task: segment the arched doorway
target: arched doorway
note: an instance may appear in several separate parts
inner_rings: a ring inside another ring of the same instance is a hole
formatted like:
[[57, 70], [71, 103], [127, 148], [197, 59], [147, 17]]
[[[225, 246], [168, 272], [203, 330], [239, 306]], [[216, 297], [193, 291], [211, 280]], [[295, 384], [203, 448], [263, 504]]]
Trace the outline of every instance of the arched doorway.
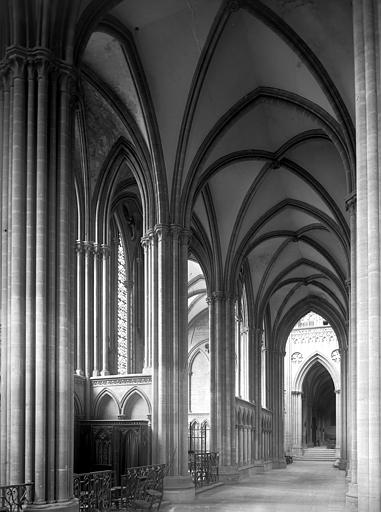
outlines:
[[335, 332], [326, 320], [312, 311], [299, 321], [291, 332], [286, 345], [285, 366], [285, 453], [297, 457], [302, 456], [307, 448], [319, 447], [336, 448], [335, 452], [330, 452], [330, 458], [340, 457], [342, 417], [341, 412], [341, 362], [339, 346]]
[[302, 396], [302, 404], [303, 446], [326, 446], [333, 449], [336, 445], [336, 405], [334, 384], [331, 376], [321, 362], [315, 361], [308, 371], [304, 378]]

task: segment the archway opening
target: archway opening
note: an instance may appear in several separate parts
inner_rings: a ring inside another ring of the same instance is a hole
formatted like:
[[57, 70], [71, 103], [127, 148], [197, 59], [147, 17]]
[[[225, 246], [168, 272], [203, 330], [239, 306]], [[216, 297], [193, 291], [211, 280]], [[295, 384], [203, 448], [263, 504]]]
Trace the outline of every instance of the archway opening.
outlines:
[[332, 378], [326, 368], [319, 362], [315, 362], [308, 371], [303, 382], [302, 400], [303, 404], [302, 418], [303, 430], [303, 446], [308, 447], [325, 446], [333, 449], [336, 445], [336, 405], [334, 385]]
[[[340, 455], [341, 404], [340, 400], [341, 370], [340, 352], [337, 337], [329, 322], [315, 312], [310, 312], [299, 320], [295, 325], [288, 338], [286, 348], [284, 373], [285, 377], [285, 401], [284, 416], [285, 434], [284, 441], [286, 454], [299, 458], [317, 458], [321, 457], [325, 460], [333, 460]], [[321, 454], [323, 447], [325, 451]]]
[[210, 390], [209, 329], [209, 317], [206, 290], [206, 280], [200, 265], [195, 259], [188, 259], [188, 266], [188, 427], [188, 452], [205, 452], [209, 450], [210, 412]]

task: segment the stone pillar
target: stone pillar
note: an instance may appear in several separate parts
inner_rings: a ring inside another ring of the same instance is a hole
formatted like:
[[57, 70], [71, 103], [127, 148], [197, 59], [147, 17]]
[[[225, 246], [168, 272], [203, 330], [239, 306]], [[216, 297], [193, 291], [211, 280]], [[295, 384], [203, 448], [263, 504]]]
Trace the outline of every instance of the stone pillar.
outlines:
[[381, 511], [381, 454], [379, 448], [381, 441], [381, 430], [380, 413], [381, 401], [380, 390], [381, 375], [380, 356], [381, 321], [380, 312], [380, 266], [381, 262], [380, 247], [380, 179], [379, 142], [381, 129], [380, 125], [381, 121], [378, 108], [381, 94], [379, 86], [381, 21], [380, 4], [373, 0], [353, 0], [354, 24], [356, 121], [357, 170], [356, 180], [357, 200], [356, 281], [357, 309], [356, 313], [357, 337], [357, 421], [358, 511]]
[[225, 480], [234, 480], [238, 478], [238, 470], [236, 464], [235, 405], [235, 371], [234, 303], [234, 298], [227, 298], [223, 292], [219, 291], [213, 293], [212, 299], [209, 303], [210, 311], [210, 345], [211, 367], [211, 425], [213, 450], [220, 453], [220, 479]]
[[254, 459], [254, 466], [258, 473], [263, 472], [263, 446], [262, 423], [262, 409], [261, 398], [262, 394], [261, 387], [261, 363], [262, 337], [263, 333], [262, 329], [257, 329], [253, 328], [249, 328], [250, 338], [250, 353], [251, 353], [249, 370], [250, 374], [250, 383], [252, 400], [256, 403], [256, 410], [254, 428], [254, 451], [253, 455]]
[[46, 49], [41, 48], [30, 50], [14, 45], [9, 48], [0, 66], [3, 75], [1, 94], [2, 157], [1, 161], [2, 199], [1, 219], [2, 225], [1, 361], [1, 444], [0, 463], [2, 484], [15, 484], [31, 480], [35, 482], [35, 504], [50, 508], [73, 510], [77, 508], [77, 502], [72, 500], [73, 446], [73, 416], [74, 346], [72, 337], [71, 270], [74, 264], [74, 239], [71, 229], [70, 213], [73, 208], [73, 188], [74, 180], [71, 161], [73, 113], [71, 109], [73, 74], [72, 69]]
[[340, 370], [341, 380], [341, 418], [340, 427], [341, 433], [340, 454], [340, 458], [338, 464], [339, 469], [346, 470], [347, 466], [348, 450], [348, 431], [349, 427], [348, 408], [348, 397], [349, 393], [348, 386], [348, 351], [345, 346], [340, 352], [341, 366]]
[[109, 286], [110, 278], [110, 247], [106, 244], [102, 244], [101, 247], [102, 288], [101, 295], [101, 331], [102, 349], [101, 376], [109, 375], [108, 347], [109, 343], [109, 323], [110, 313], [109, 309], [110, 297], [110, 290]]
[[270, 408], [272, 411], [272, 452], [273, 468], [284, 468], [286, 465], [284, 454], [284, 352], [276, 349], [269, 349], [270, 365], [270, 375], [271, 397]]
[[293, 455], [298, 456], [302, 455], [302, 450], [303, 442], [302, 438], [303, 434], [302, 421], [303, 423], [302, 414], [302, 393], [299, 391], [291, 391], [292, 403], [292, 416], [293, 426], [292, 430], [293, 434], [293, 446], [292, 451]]
[[150, 287], [156, 294], [156, 299], [151, 295], [149, 307], [151, 314], [156, 316], [156, 320], [150, 319], [152, 339], [153, 398], [157, 412], [153, 419], [153, 450], [154, 462], [169, 463], [169, 476], [165, 478], [164, 497], [172, 502], [185, 502], [193, 500], [195, 493], [194, 486], [188, 474], [188, 430], [188, 410], [187, 406], [188, 400], [187, 360], [188, 352], [187, 321], [187, 268], [189, 233], [179, 226], [157, 225], [152, 235], [150, 264], [147, 269], [149, 273]]
[[346, 202], [346, 207], [349, 212], [350, 218], [351, 244], [351, 278], [348, 284], [350, 300], [350, 318], [349, 331], [348, 364], [347, 381], [349, 398], [347, 412], [348, 431], [349, 435], [348, 444], [348, 459], [349, 464], [348, 477], [348, 486], [346, 500], [348, 509], [357, 510], [357, 362], [356, 364], [357, 350], [356, 319], [356, 195], [352, 195]]
[[336, 389], [335, 391], [336, 399], [336, 440], [335, 455], [337, 460], [336, 462], [337, 466], [341, 457], [341, 449], [342, 433], [341, 429], [342, 425], [341, 426], [342, 421], [341, 400], [341, 393], [340, 389]]
[[77, 240], [76, 245], [77, 260], [76, 269], [76, 290], [77, 294], [76, 299], [76, 342], [75, 349], [76, 347], [75, 370], [76, 374], [82, 376], [84, 375], [84, 369], [85, 365], [84, 360], [84, 342], [85, 338], [84, 329], [84, 324], [83, 320], [85, 315], [84, 290], [85, 290], [84, 284], [85, 268], [85, 253], [82, 241]]
[[219, 442], [219, 429], [217, 428], [218, 414], [217, 402], [215, 398], [217, 395], [217, 368], [218, 368], [216, 355], [217, 341], [215, 337], [216, 329], [216, 322], [215, 318], [216, 312], [216, 305], [215, 296], [214, 294], [207, 297], [208, 310], [209, 316], [209, 329], [210, 377], [210, 450], [214, 452], [218, 452]]
[[1, 403], [0, 434], [1, 438], [0, 453], [2, 464], [0, 464], [0, 476], [2, 484], [6, 482], [8, 469], [3, 460], [7, 460], [8, 444], [8, 428], [9, 422], [8, 411], [10, 406], [8, 392], [9, 388], [8, 383], [9, 378], [7, 370], [9, 353], [7, 340], [8, 338], [8, 330], [9, 306], [8, 299], [9, 265], [10, 259], [9, 254], [8, 219], [10, 219], [9, 191], [10, 185], [10, 142], [9, 138], [10, 132], [11, 118], [10, 114], [11, 108], [11, 74], [8, 68], [0, 69], [1, 75], [1, 113], [0, 118], [1, 140], [0, 140], [2, 151], [0, 163], [2, 167], [2, 171], [0, 175], [1, 183], [1, 306], [0, 310], [1, 320], [1, 343], [0, 347], [1, 351], [0, 357], [1, 363]]
[[155, 240], [151, 231], [143, 237], [141, 242], [144, 250], [144, 295], [145, 299], [144, 316], [144, 337], [145, 341], [144, 350], [144, 364], [143, 373], [152, 374], [153, 342], [154, 316], [156, 296], [155, 289], [156, 285], [154, 253]]
[[101, 288], [101, 258], [102, 258], [100, 245], [94, 243], [93, 283], [93, 309], [92, 313], [93, 329], [93, 367], [92, 376], [100, 376], [100, 363], [99, 359], [101, 336], [101, 311], [100, 304], [101, 296], [100, 298]]
[[141, 373], [144, 366], [144, 296], [144, 277], [141, 253], [142, 248], [139, 248], [137, 255], [134, 259], [133, 264], [133, 270], [132, 275], [134, 284], [132, 292], [132, 305], [131, 309], [132, 325], [132, 330], [131, 335], [134, 342], [135, 351], [134, 364], [134, 369], [135, 373]]
[[94, 258], [94, 244], [85, 240], [83, 243], [83, 249], [85, 254], [84, 269], [84, 314], [83, 321], [84, 325], [85, 361], [85, 377], [91, 377], [93, 362], [92, 356], [93, 352], [92, 342], [93, 338], [92, 310], [93, 299], [92, 286], [92, 277]]

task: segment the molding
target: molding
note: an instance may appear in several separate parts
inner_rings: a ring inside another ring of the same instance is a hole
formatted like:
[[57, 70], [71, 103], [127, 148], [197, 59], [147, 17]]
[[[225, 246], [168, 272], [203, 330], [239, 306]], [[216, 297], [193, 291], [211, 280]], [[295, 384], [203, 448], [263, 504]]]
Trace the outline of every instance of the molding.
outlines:
[[152, 383], [152, 375], [129, 375], [123, 376], [117, 375], [119, 376], [92, 377], [90, 378], [91, 386], [94, 387], [102, 386], [102, 387], [118, 385], [127, 385], [148, 384]]

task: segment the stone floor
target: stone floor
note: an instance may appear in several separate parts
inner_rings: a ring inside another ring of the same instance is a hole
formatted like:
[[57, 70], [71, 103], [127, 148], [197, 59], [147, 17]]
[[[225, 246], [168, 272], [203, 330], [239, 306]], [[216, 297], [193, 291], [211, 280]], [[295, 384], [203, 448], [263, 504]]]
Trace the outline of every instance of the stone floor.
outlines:
[[297, 461], [282, 470], [274, 470], [243, 479], [235, 485], [225, 485], [197, 495], [194, 503], [165, 506], [163, 512], [286, 512], [343, 512], [345, 508], [345, 472], [332, 467], [331, 463], [327, 462]]

